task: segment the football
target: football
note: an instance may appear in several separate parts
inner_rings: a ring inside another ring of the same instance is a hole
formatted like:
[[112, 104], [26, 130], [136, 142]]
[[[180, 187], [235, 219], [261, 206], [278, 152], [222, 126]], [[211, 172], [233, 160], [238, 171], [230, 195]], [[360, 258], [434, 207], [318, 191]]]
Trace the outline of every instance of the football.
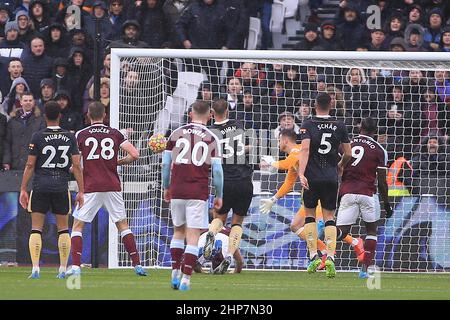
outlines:
[[148, 146], [152, 151], [154, 153], [159, 153], [163, 152], [166, 148], [167, 141], [164, 135], [160, 133], [159, 133], [151, 136], [148, 142]]

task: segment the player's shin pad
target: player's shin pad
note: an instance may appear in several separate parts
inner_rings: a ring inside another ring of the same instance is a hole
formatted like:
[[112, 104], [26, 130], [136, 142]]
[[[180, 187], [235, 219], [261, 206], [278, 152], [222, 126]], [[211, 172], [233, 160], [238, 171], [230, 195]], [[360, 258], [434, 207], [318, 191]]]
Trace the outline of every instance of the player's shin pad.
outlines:
[[229, 242], [228, 251], [230, 255], [233, 255], [235, 252], [239, 247], [243, 231], [241, 225], [236, 224], [231, 227], [231, 230], [229, 236]]
[[317, 227], [315, 220], [312, 222], [306, 223], [304, 226], [304, 230], [305, 238], [310, 255], [311, 260], [317, 253], [317, 240], [318, 236]]
[[57, 233], [59, 234], [58, 241], [58, 245], [60, 260], [60, 266], [66, 268], [71, 248], [71, 238], [68, 232], [68, 230], [64, 230]]
[[325, 241], [327, 248], [327, 254], [329, 257], [333, 257], [336, 249], [336, 244], [337, 230], [334, 221], [328, 221], [326, 222], [325, 233]]
[[209, 231], [213, 232], [215, 236], [223, 227], [223, 223], [221, 219], [217, 218], [215, 218], [211, 223], [209, 229]]
[[37, 267], [39, 266], [39, 262], [42, 245], [42, 240], [41, 231], [33, 230], [32, 231], [29, 238], [29, 249], [33, 267]]

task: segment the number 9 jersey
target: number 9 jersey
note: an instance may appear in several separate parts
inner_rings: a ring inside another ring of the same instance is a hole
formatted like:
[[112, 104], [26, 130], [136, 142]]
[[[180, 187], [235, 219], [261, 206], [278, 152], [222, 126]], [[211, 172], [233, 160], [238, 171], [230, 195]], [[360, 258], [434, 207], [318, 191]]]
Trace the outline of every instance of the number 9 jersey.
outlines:
[[76, 133], [77, 140], [79, 149], [81, 153], [83, 165], [83, 173], [85, 193], [98, 192], [106, 192], [121, 191], [121, 185], [117, 170], [118, 155], [120, 146], [127, 141], [126, 137], [118, 130], [102, 124], [94, 124]]

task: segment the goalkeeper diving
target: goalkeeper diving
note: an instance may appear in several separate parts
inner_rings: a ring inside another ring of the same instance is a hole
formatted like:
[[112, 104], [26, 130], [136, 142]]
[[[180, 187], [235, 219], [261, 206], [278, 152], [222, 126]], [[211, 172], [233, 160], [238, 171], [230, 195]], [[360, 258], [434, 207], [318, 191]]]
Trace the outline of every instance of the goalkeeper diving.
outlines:
[[[283, 184], [272, 198], [268, 199], [261, 199], [260, 212], [264, 214], [270, 213], [272, 207], [276, 201], [280, 199], [293, 190], [295, 184], [298, 176], [298, 156], [301, 149], [301, 144], [296, 144], [297, 134], [292, 130], [288, 129], [284, 129], [280, 131], [279, 140], [279, 150], [288, 154], [288, 156], [285, 160], [277, 161], [271, 156], [262, 156], [262, 161], [260, 165], [261, 169], [266, 169], [271, 167], [280, 170], [287, 170], [288, 172]], [[303, 204], [292, 221], [290, 227], [291, 231], [305, 241], [304, 227], [306, 215]], [[363, 259], [364, 255], [363, 242], [361, 238], [354, 238], [348, 233], [342, 240], [352, 247], [358, 259]], [[322, 256], [322, 263], [318, 268], [318, 270], [324, 269], [327, 256], [326, 244], [318, 238], [317, 247]], [[316, 216], [318, 220], [323, 220], [322, 215], [322, 210], [320, 204], [316, 208]]]

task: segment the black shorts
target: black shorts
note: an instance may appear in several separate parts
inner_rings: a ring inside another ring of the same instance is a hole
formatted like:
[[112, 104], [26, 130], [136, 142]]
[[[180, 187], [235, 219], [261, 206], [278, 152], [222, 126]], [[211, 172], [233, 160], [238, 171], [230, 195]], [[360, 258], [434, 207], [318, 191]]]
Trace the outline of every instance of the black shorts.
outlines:
[[59, 192], [55, 193], [45, 192], [41, 192], [31, 191], [28, 207], [28, 212], [35, 212], [45, 214], [50, 211], [55, 214], [62, 215], [66, 215], [70, 213], [71, 209], [71, 196], [69, 191]]
[[336, 210], [336, 205], [338, 193], [338, 181], [308, 181], [309, 186], [309, 190], [304, 189], [303, 194], [303, 202], [305, 207], [311, 209], [316, 208], [320, 199], [322, 209], [329, 210]]
[[217, 213], [221, 215], [226, 214], [232, 209], [234, 214], [241, 216], [247, 216], [248, 211], [253, 197], [253, 184], [251, 179], [247, 179], [243, 181], [224, 181], [223, 202], [223, 206]]

